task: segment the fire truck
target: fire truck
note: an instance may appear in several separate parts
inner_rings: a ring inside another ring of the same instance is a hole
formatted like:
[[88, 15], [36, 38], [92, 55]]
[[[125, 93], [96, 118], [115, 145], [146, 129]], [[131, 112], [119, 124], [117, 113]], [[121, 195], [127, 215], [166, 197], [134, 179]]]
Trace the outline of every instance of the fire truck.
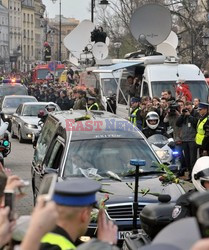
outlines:
[[[53, 81], [55, 76], [55, 80], [58, 80], [61, 74], [65, 69], [65, 65], [63, 64], [58, 63], [54, 62], [50, 62], [47, 64], [40, 64], [35, 67], [32, 71], [32, 81], [35, 83], [39, 83], [37, 84], [43, 83], [47, 81]], [[51, 77], [47, 77], [50, 75], [51, 73]]]

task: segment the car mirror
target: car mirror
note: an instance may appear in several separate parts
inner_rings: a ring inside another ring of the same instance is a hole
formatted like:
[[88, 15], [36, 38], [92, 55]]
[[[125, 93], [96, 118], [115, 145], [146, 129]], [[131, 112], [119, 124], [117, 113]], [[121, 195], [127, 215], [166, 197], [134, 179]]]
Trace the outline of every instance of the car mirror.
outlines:
[[171, 172], [176, 173], [177, 173], [179, 169], [178, 170], [178, 165], [169, 165], [168, 167]]

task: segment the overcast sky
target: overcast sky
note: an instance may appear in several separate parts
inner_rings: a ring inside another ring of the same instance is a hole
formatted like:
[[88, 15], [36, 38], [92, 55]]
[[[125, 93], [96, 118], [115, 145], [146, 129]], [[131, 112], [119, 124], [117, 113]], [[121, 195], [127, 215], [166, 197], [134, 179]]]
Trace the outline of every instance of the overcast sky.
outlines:
[[[80, 20], [81, 21], [85, 19], [90, 19], [91, 15], [89, 9], [91, 1], [92, 0], [61, 0], [62, 5], [62, 15], [64, 15], [66, 17], [73, 17]], [[59, 15], [59, 2], [60, 0], [57, 0], [55, 4], [52, 3], [52, 0], [43, 0], [43, 2], [46, 6], [46, 10], [50, 18], [52, 17], [52, 19], [55, 15]]]

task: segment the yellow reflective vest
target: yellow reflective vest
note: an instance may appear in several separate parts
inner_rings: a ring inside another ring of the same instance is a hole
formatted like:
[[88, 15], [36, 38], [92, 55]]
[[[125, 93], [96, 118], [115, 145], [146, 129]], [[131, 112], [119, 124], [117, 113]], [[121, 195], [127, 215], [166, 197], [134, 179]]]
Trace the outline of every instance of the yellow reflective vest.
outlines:
[[56, 245], [60, 247], [63, 250], [72, 250], [76, 249], [76, 247], [73, 243], [63, 236], [55, 233], [50, 233], [52, 232], [48, 233], [41, 239], [41, 243], [47, 243], [52, 245]]
[[204, 127], [204, 125], [207, 121], [208, 117], [204, 118], [201, 122], [199, 119], [197, 126], [197, 133], [195, 139], [196, 144], [201, 146], [204, 138], [205, 136], [205, 131], [203, 127]]
[[141, 109], [139, 107], [137, 108], [131, 113], [130, 118], [130, 122], [135, 126], [137, 126], [137, 117], [136, 119], [137, 112]]
[[89, 110], [92, 110], [93, 107], [96, 106], [96, 109], [93, 110], [99, 110], [99, 105], [97, 103], [93, 103], [89, 108]]

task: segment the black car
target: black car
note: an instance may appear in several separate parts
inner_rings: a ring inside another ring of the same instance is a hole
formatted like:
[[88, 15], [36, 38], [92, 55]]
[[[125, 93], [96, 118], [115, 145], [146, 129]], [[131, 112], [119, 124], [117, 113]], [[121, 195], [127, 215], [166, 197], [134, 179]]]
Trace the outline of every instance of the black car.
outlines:
[[[134, 187], [134, 168], [130, 164], [130, 159], [142, 159], [146, 161], [146, 165], [141, 169], [151, 174], [141, 175], [139, 181], [139, 190], [146, 188], [153, 192], [163, 194], [169, 194], [172, 198], [171, 202], [175, 202], [184, 192], [183, 188], [177, 184], [171, 184], [167, 186], [162, 186], [158, 176], [163, 172], [159, 172], [156, 163], [160, 163], [160, 161], [155, 153], [149, 145], [141, 132], [128, 121], [120, 118], [113, 114], [107, 112], [93, 111], [91, 115], [86, 115], [85, 111], [75, 110], [77, 111], [69, 111], [57, 112], [49, 116], [46, 121], [36, 146], [32, 163], [32, 188], [35, 201], [38, 194], [41, 181], [44, 175], [55, 171], [59, 176], [58, 181], [68, 178], [77, 178], [82, 185], [82, 178], [91, 178], [100, 181], [102, 185], [102, 192], [98, 194], [99, 202], [108, 193], [110, 199], [106, 202], [107, 214], [108, 218], [116, 221], [119, 228], [119, 233], [118, 238], [122, 239], [129, 234], [132, 228], [133, 212], [133, 202], [134, 194], [131, 187]], [[139, 213], [146, 204], [158, 202], [158, 198], [150, 194], [143, 196], [139, 193]], [[89, 227], [89, 232], [92, 237], [96, 227], [96, 223], [91, 223]], [[138, 219], [138, 226], [140, 229], [140, 222]]]

